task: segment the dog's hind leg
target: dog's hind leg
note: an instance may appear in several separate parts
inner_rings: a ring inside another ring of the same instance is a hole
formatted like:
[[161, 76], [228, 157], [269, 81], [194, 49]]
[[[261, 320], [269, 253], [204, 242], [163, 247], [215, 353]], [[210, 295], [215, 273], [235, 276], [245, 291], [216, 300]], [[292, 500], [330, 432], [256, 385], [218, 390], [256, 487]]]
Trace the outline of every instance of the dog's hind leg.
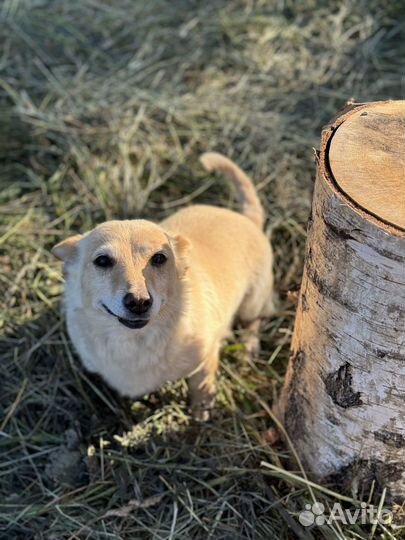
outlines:
[[255, 356], [259, 353], [260, 349], [260, 340], [259, 336], [260, 324], [261, 320], [258, 318], [247, 323], [242, 321], [243, 329], [243, 341], [245, 348], [246, 352], [251, 356]]
[[194, 373], [188, 379], [188, 383], [191, 401], [191, 407], [193, 416], [196, 420], [203, 421], [209, 420], [210, 416], [210, 409], [214, 406], [215, 400], [215, 382], [219, 361], [219, 344], [216, 344]]
[[255, 355], [259, 352], [260, 346], [259, 334], [261, 318], [270, 316], [274, 311], [274, 304], [273, 281], [272, 276], [264, 283], [263, 282], [256, 283], [254, 288], [250, 290], [244, 299], [238, 311], [238, 318], [244, 328], [244, 342], [246, 350], [250, 355]]

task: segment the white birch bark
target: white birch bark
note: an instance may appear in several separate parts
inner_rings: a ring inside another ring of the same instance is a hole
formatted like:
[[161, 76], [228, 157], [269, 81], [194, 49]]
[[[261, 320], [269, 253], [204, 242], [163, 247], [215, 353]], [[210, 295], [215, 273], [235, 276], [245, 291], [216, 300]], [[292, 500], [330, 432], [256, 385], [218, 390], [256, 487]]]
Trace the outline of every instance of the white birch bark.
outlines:
[[[308, 232], [305, 266], [295, 324], [291, 357], [277, 412], [306, 469], [317, 480], [333, 480], [354, 490], [367, 489], [373, 480], [381, 487], [387, 487], [394, 498], [405, 497], [405, 232], [401, 227], [386, 223], [371, 215], [342, 193], [328, 168], [330, 141], [337, 126], [345, 120], [344, 116], [324, 130]], [[405, 191], [398, 190], [399, 202], [403, 196], [405, 214]], [[378, 138], [378, 129], [372, 135]], [[392, 159], [398, 159], [394, 152]]]

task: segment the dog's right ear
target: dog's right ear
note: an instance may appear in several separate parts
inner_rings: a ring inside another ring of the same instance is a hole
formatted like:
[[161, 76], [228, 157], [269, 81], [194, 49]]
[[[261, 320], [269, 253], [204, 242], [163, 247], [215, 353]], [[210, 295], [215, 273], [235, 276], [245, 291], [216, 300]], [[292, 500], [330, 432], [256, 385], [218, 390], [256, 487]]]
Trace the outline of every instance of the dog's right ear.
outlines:
[[55, 246], [51, 250], [54, 256], [61, 260], [66, 264], [73, 262], [77, 256], [78, 248], [77, 244], [84, 236], [79, 234], [70, 237], [60, 242]]
[[182, 235], [178, 234], [169, 237], [170, 242], [174, 250], [176, 258], [176, 263], [178, 274], [182, 277], [184, 276], [187, 270], [189, 265], [188, 256], [191, 248], [191, 244], [190, 240]]

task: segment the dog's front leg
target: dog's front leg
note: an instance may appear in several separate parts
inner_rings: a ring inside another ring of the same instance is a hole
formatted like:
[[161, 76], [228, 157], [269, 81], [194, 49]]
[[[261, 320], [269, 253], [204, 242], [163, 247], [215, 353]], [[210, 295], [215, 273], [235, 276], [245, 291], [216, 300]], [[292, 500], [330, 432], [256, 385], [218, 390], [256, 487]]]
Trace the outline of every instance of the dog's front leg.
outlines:
[[214, 406], [215, 400], [215, 381], [219, 360], [219, 347], [216, 347], [204, 360], [198, 369], [188, 378], [188, 382], [192, 413], [194, 418], [199, 421], [208, 421], [210, 417], [210, 410]]

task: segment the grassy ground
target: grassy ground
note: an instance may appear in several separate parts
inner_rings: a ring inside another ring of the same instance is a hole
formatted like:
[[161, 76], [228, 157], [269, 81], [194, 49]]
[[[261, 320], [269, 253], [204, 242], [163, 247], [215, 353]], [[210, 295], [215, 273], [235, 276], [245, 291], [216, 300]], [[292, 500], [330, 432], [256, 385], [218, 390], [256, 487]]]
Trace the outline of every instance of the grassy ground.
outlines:
[[[7, 539], [182, 539], [401, 538], [400, 530], [344, 525], [303, 528], [296, 516], [314, 497], [329, 507], [342, 495], [323, 493], [284, 471], [288, 448], [266, 445], [264, 434], [272, 424], [270, 407], [280, 390], [288, 357], [294, 310], [285, 293], [299, 284], [314, 171], [312, 148], [318, 145], [321, 126], [351, 97], [359, 101], [403, 97], [402, 79], [404, 51], [403, 2], [294, 0], [171, 1], [109, 0], [1, 0], [0, 7], [0, 325], [1, 329], [0, 434], [0, 537]], [[219, 384], [219, 399], [212, 423], [196, 426], [188, 415], [184, 385], [179, 382], [140, 402], [124, 401], [103, 384], [83, 371], [66, 334], [60, 310], [61, 268], [48, 251], [57, 241], [74, 232], [83, 231], [108, 218], [141, 217], [159, 219], [192, 200], [231, 206], [233, 200], [226, 183], [203, 172], [197, 156], [210, 148], [229, 154], [253, 176], [268, 214], [267, 231], [275, 247], [277, 287], [283, 299], [277, 316], [263, 324], [261, 357], [254, 364], [241, 360], [238, 338], [224, 349]]]

